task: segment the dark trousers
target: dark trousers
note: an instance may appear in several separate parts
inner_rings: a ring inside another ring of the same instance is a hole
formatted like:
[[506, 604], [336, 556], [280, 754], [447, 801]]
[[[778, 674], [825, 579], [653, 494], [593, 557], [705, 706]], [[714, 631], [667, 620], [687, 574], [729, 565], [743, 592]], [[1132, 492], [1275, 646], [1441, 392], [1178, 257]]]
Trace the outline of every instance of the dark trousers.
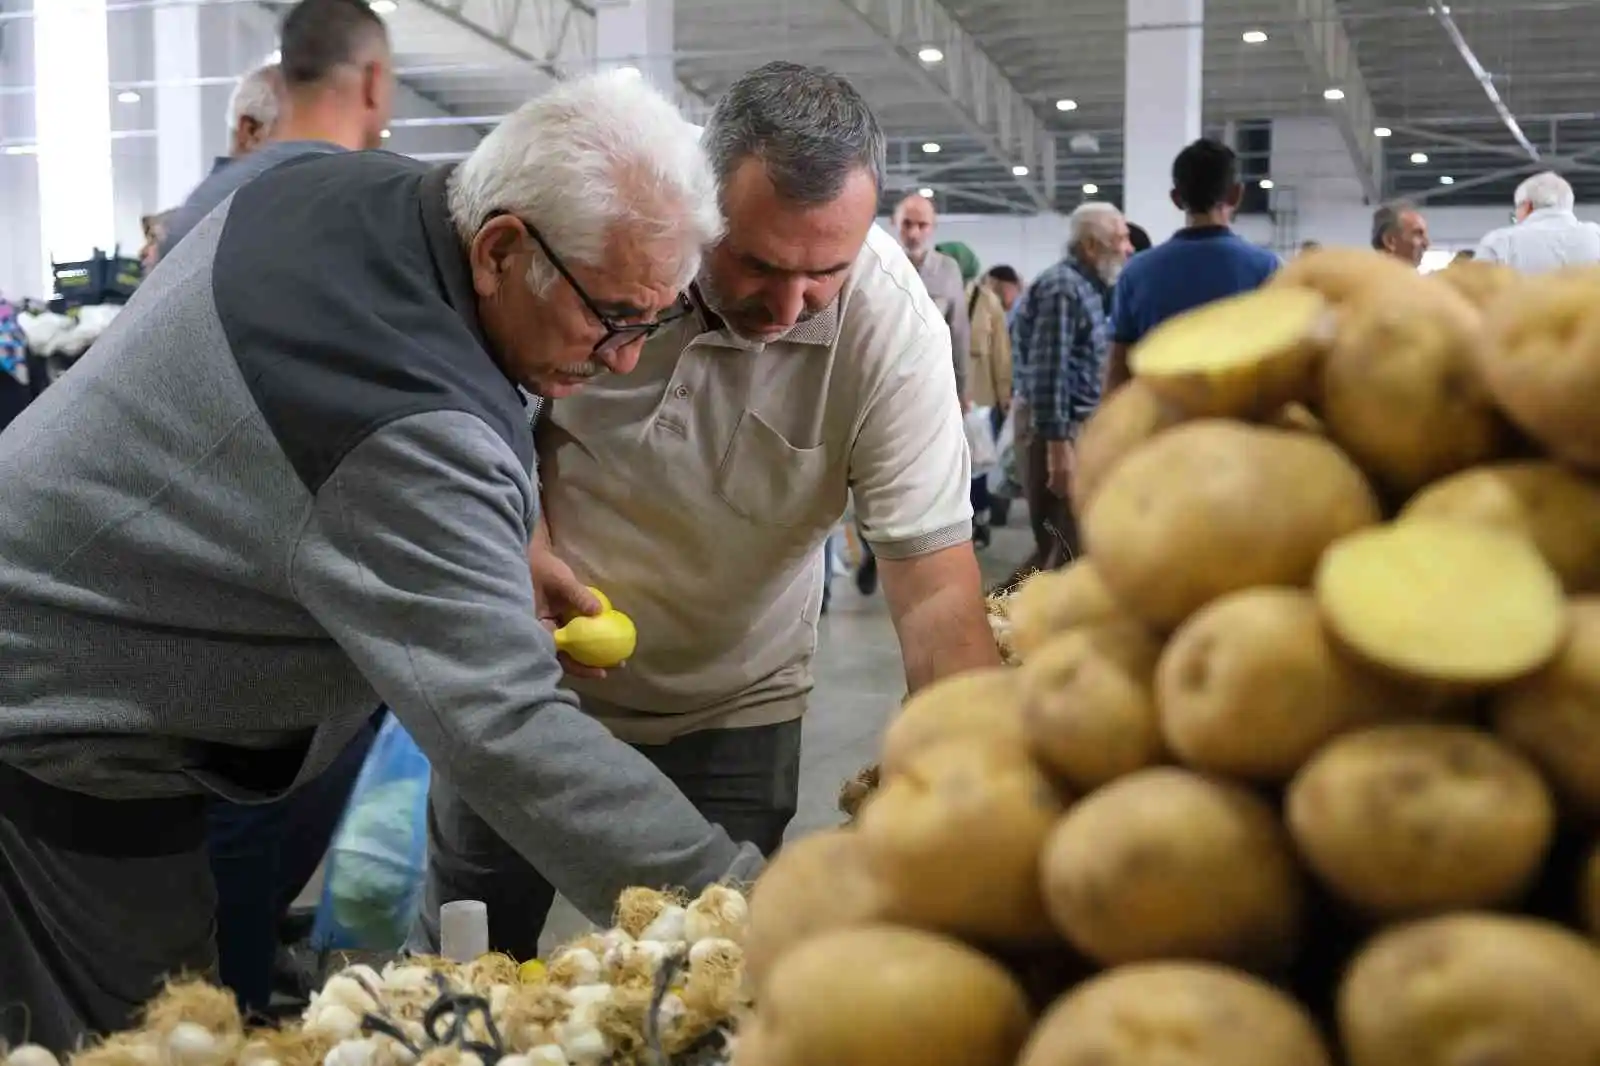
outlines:
[[323, 774], [292, 795], [271, 803], [250, 806], [214, 801], [207, 814], [207, 850], [216, 887], [217, 944], [221, 982], [235, 993], [243, 1011], [265, 1011], [272, 996], [274, 966], [280, 944], [279, 929], [294, 901], [312, 877], [328, 849], [385, 712], [380, 710]]
[[1059, 569], [1080, 555], [1079, 531], [1067, 501], [1049, 491], [1048, 442], [1037, 434], [1025, 410], [1019, 410], [1015, 429], [1019, 468], [1035, 543], [1034, 553], [1013, 576], [1012, 585], [1034, 571]]
[[[550, 883], [483, 821], [437, 773], [429, 786], [429, 872], [424, 908], [411, 942], [413, 950], [438, 951], [438, 910], [442, 903], [468, 899], [486, 903], [490, 944], [518, 959], [537, 958], [539, 941], [556, 893]], [[638, 746], [638, 750], [659, 767], [710, 821], [720, 824], [736, 841], [752, 843], [769, 856], [778, 848], [798, 805], [801, 723], [796, 721], [768, 727], [700, 731], [664, 745]]]

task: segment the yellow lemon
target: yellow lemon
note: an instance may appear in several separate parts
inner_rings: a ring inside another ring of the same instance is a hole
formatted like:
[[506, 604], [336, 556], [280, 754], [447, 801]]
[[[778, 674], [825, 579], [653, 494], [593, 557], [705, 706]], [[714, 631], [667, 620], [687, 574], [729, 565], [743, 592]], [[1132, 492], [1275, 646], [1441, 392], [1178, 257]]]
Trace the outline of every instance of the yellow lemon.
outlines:
[[587, 589], [597, 598], [600, 603], [602, 612], [612, 611], [614, 609], [612, 604], [608, 597], [598, 588], [593, 586], [588, 586]]
[[607, 610], [598, 615], [575, 618], [555, 632], [554, 637], [557, 648], [582, 665], [604, 669], [620, 665], [632, 655], [635, 649], [637, 636], [634, 624], [626, 615], [614, 610]]
[[546, 979], [546, 968], [544, 963], [537, 959], [531, 959], [521, 964], [518, 970], [519, 981], [523, 984], [540, 984]]

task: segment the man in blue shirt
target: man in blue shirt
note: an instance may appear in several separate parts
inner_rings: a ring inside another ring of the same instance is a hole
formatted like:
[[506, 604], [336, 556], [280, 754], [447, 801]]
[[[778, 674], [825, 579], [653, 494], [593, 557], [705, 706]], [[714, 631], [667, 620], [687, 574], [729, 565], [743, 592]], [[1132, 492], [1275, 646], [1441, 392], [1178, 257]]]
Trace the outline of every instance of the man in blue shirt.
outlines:
[[1165, 243], [1131, 259], [1117, 284], [1113, 312], [1113, 345], [1107, 373], [1107, 393], [1129, 379], [1128, 351], [1159, 323], [1203, 304], [1260, 287], [1280, 265], [1277, 256], [1242, 239], [1231, 230], [1230, 221], [1243, 195], [1237, 157], [1229, 147], [1211, 139], [1200, 139], [1181, 151], [1173, 164], [1173, 203], [1186, 213], [1185, 225]]

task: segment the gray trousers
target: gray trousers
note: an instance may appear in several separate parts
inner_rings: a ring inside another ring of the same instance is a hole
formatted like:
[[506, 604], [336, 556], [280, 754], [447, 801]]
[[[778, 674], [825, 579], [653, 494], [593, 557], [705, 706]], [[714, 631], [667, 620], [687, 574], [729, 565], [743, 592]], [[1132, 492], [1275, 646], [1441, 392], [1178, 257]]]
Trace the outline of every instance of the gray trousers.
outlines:
[[157, 992], [165, 975], [181, 971], [214, 977], [216, 893], [204, 840], [204, 803], [111, 801], [57, 792], [0, 766], [0, 1044], [29, 1039], [59, 1053], [77, 1047], [91, 1035], [129, 1028], [137, 1010]]
[[[441, 903], [467, 899], [483, 901], [487, 907], [492, 947], [522, 960], [537, 957], [539, 940], [556, 893], [551, 884], [483, 821], [437, 773], [430, 786], [429, 819], [429, 869], [423, 909], [409, 944], [413, 951], [438, 951], [438, 913]], [[702, 731], [663, 745], [641, 745], [637, 749], [659, 767], [709, 820], [722, 826], [736, 842], [751, 842], [768, 856], [777, 850], [798, 806], [802, 723], [796, 721], [768, 727]]]

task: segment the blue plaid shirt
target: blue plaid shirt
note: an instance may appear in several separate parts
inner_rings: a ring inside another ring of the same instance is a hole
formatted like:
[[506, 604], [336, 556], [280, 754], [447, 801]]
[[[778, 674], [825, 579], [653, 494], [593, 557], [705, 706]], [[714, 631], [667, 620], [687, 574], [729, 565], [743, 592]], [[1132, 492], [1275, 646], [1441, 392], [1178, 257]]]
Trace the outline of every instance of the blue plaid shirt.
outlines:
[[1018, 305], [1011, 326], [1015, 393], [1031, 409], [1033, 426], [1042, 439], [1069, 440], [1096, 409], [1100, 399], [1102, 377], [1113, 339], [1109, 308], [1111, 290], [1091, 268], [1070, 257], [1047, 270], [1031, 283]]

